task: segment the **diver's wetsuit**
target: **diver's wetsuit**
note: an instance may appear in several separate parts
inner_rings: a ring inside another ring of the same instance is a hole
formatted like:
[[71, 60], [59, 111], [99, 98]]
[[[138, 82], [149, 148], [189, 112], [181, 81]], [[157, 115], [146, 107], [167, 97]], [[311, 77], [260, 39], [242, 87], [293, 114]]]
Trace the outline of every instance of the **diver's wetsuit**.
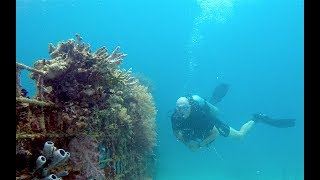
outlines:
[[172, 128], [174, 132], [181, 131], [182, 133], [182, 137], [185, 142], [202, 140], [206, 138], [210, 133], [210, 132], [215, 125], [221, 135], [226, 137], [229, 135], [230, 131], [230, 127], [221, 121], [210, 113], [210, 108], [206, 101], [205, 100], [205, 104], [201, 106], [198, 102], [193, 99], [192, 96], [187, 96], [187, 100], [188, 99], [191, 106], [191, 112], [188, 118], [184, 119], [178, 115], [177, 111], [175, 110], [171, 118]]

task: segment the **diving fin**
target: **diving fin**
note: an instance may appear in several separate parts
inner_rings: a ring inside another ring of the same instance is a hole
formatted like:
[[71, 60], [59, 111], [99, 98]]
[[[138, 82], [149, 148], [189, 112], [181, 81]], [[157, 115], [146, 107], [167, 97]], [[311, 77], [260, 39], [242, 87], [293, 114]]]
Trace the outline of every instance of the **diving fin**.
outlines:
[[273, 121], [266, 123], [268, 124], [275, 127], [282, 128], [294, 127], [295, 125], [295, 119], [273, 119]]
[[285, 119], [273, 119], [264, 114], [260, 113], [257, 113], [253, 115], [253, 121], [257, 122], [261, 122], [269, 125], [275, 127], [279, 128], [283, 128], [294, 127], [295, 125], [295, 120], [297, 119], [289, 119], [291, 118]]
[[213, 105], [214, 105], [221, 101], [224, 96], [225, 96], [229, 89], [229, 85], [225, 83], [221, 83], [221, 84], [217, 86], [214, 90], [212, 94], [212, 96], [209, 102]]

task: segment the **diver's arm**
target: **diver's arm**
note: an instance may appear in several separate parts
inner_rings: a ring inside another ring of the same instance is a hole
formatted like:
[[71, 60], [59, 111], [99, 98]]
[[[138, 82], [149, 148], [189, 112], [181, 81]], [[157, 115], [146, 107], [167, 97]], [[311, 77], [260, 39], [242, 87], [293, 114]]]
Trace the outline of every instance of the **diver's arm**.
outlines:
[[[219, 132], [216, 127], [213, 127], [208, 136], [200, 142], [200, 147], [206, 146], [210, 143], [216, 139], [219, 134]], [[210, 116], [213, 118], [216, 118], [218, 114], [218, 108], [207, 101], [205, 101], [206, 104], [209, 109]]]
[[185, 140], [183, 136], [183, 133], [181, 129], [179, 121], [175, 118], [174, 117], [173, 115], [171, 118], [172, 129], [174, 134], [178, 141], [180, 141], [184, 143], [185, 143]]
[[175, 132], [174, 130], [174, 133], [176, 137], [179, 141], [184, 143], [185, 145], [186, 141], [183, 137], [183, 135], [181, 131], [180, 130], [176, 130]]
[[188, 145], [188, 144], [190, 141], [184, 138], [182, 130], [177, 130], [175, 131], [174, 132], [174, 133], [178, 141], [182, 142], [183, 144]]
[[206, 146], [216, 139], [218, 137], [219, 133], [216, 127], [213, 127], [213, 128], [210, 132], [209, 136], [205, 138], [205, 139], [200, 142], [200, 147], [202, 147]]
[[182, 129], [181, 128], [177, 120], [172, 117], [171, 119], [172, 123], [172, 126], [173, 132], [178, 141], [183, 143], [185, 145], [191, 150], [194, 151], [200, 148], [199, 142], [194, 141], [190, 141], [190, 139], [186, 138], [185, 134], [184, 136], [185, 131]]
[[181, 142], [187, 146], [190, 150], [195, 151], [200, 148], [200, 143], [196, 141], [191, 141], [184, 138], [183, 135], [182, 131], [178, 130], [174, 132], [175, 135], [179, 142]]

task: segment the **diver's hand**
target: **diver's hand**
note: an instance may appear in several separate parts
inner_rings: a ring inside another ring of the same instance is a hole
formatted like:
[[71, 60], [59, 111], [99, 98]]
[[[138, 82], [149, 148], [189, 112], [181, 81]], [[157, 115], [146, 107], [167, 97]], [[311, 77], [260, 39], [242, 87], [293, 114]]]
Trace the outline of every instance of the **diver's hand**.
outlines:
[[181, 131], [177, 131], [176, 133], [175, 131], [175, 135], [178, 141], [185, 142], [184, 137], [183, 139], [183, 135]]
[[179, 139], [183, 139], [183, 135], [181, 131], [179, 131], [176, 133], [176, 137]]

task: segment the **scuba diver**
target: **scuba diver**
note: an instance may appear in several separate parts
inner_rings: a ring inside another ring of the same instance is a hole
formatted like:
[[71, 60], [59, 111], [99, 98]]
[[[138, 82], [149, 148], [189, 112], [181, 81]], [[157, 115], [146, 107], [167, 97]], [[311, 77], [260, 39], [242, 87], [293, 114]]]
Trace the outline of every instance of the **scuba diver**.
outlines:
[[171, 120], [173, 132], [177, 139], [179, 141], [186, 145], [190, 150], [194, 151], [202, 147], [208, 146], [212, 142], [220, 135], [237, 139], [242, 139], [248, 133], [255, 123], [264, 123], [271, 126], [279, 128], [286, 128], [295, 126], [295, 119], [274, 119], [269, 117], [265, 114], [261, 113], [255, 113], [252, 118], [241, 127], [239, 131], [230, 126], [225, 123], [218, 118], [218, 110], [215, 105], [222, 100], [222, 99], [226, 94], [229, 88], [228, 84], [223, 83], [217, 86], [214, 90], [211, 99], [207, 101], [199, 96], [197, 95], [190, 95], [178, 98], [175, 109], [171, 117]]

